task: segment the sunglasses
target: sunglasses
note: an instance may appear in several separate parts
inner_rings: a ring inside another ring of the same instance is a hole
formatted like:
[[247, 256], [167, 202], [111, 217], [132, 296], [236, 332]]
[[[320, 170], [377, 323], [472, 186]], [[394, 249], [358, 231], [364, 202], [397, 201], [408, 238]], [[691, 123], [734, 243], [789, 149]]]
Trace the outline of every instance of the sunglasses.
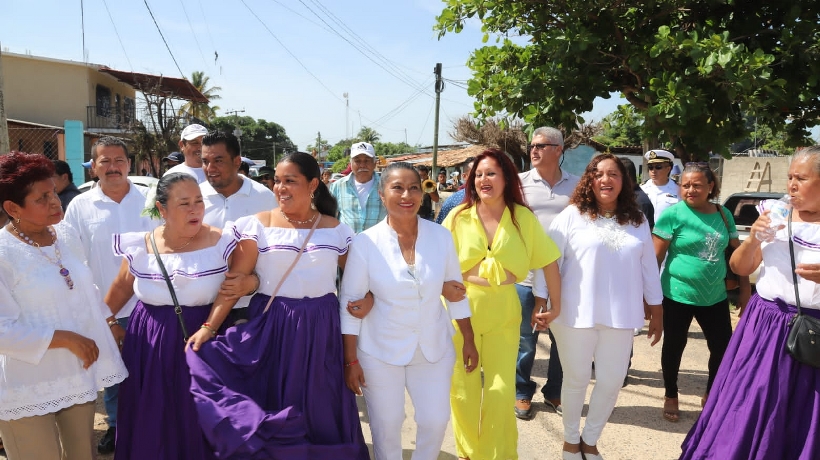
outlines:
[[542, 150], [546, 148], [547, 147], [556, 147], [560, 146], [558, 144], [548, 143], [537, 143], [535, 144], [529, 144], [527, 147], [527, 151], [528, 153], [534, 150]]
[[647, 167], [648, 170], [661, 170], [666, 167], [667, 167], [671, 166], [665, 162], [662, 163], [648, 164]]

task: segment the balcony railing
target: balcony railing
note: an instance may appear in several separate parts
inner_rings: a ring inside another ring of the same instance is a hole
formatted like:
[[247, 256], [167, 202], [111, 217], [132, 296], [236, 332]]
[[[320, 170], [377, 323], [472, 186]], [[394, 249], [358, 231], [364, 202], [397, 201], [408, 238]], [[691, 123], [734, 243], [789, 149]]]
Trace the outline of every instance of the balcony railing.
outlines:
[[125, 131], [134, 130], [136, 123], [142, 123], [149, 132], [154, 132], [155, 123], [167, 125], [169, 121], [175, 121], [180, 129], [192, 123], [201, 122], [187, 115], [180, 116], [175, 112], [170, 110], [166, 110], [161, 113], [152, 112], [145, 108], [137, 108], [129, 110], [113, 107], [91, 106], [87, 106], [87, 118], [86, 125], [87, 129], [96, 129]]

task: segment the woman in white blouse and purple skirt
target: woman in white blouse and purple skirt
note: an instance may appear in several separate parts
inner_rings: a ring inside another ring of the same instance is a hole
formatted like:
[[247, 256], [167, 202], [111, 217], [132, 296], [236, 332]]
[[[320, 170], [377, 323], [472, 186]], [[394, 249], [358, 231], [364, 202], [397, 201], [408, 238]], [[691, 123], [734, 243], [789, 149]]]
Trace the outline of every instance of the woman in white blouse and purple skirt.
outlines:
[[[401, 428], [404, 417], [405, 387], [413, 400], [417, 427], [416, 448], [412, 458], [419, 460], [433, 460], [438, 458], [450, 414], [449, 396], [456, 351], [463, 354], [465, 369], [456, 372], [472, 372], [479, 362], [470, 320], [471, 312], [466, 296], [452, 235], [445, 228], [416, 216], [423, 196], [419, 173], [408, 163], [393, 163], [383, 171], [379, 193], [387, 212], [387, 218], [354, 238], [348, 258], [341, 288], [342, 331], [344, 335], [345, 377], [348, 388], [357, 395], [364, 394], [372, 429], [374, 454], [377, 460], [402, 458]], [[348, 305], [348, 301], [363, 298], [368, 291], [374, 294], [373, 309], [365, 314], [357, 303]], [[452, 336], [454, 331], [451, 320], [457, 324], [465, 339], [463, 350], [454, 350]], [[446, 310], [440, 295], [449, 300]]]

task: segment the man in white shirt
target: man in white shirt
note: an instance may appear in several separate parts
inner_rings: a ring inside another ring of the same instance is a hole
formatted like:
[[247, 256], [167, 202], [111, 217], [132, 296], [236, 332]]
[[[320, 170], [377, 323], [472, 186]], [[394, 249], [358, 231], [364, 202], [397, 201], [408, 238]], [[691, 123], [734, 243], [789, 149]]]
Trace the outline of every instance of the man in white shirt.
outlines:
[[[85, 254], [96, 285], [104, 297], [119, 270], [122, 260], [112, 252], [112, 235], [116, 233], [144, 231], [152, 230], [159, 223], [140, 215], [145, 205], [146, 191], [127, 180], [130, 164], [126, 143], [114, 137], [102, 137], [92, 146], [91, 153], [92, 157], [91, 168], [99, 179], [97, 186], [75, 198], [67, 208], [65, 219], [79, 232]], [[98, 452], [104, 454], [113, 453], [117, 420], [118, 385], [104, 389], [104, 402], [108, 418], [109, 429], [98, 444]], [[137, 301], [136, 297], [132, 297], [114, 318], [103, 303], [104, 314], [115, 337], [121, 345], [129, 317]]]
[[[579, 180], [577, 176], [568, 173], [560, 168], [560, 160], [563, 153], [564, 142], [562, 132], [554, 128], [540, 127], [535, 130], [528, 148], [532, 166], [532, 170], [519, 174], [525, 198], [546, 232], [554, 218], [569, 204], [569, 200]], [[520, 329], [519, 350], [516, 366], [516, 402], [514, 410], [517, 417], [524, 420], [531, 419], [531, 401], [537, 385], [530, 378], [535, 356], [538, 332], [533, 332], [530, 321], [535, 301], [532, 290], [533, 275], [531, 271], [526, 280], [515, 285], [522, 305], [522, 320]], [[562, 414], [561, 399], [561, 391], [563, 380], [563, 372], [556, 344], [552, 333], [548, 331], [551, 343], [546, 385], [541, 389], [546, 404], [558, 413]]]
[[657, 221], [662, 212], [667, 208], [680, 201], [679, 185], [670, 179], [670, 175], [673, 165], [674, 155], [670, 152], [665, 150], [655, 149], [645, 153], [650, 180], [645, 183], [641, 186], [642, 190], [647, 194], [654, 208], [654, 221]]
[[336, 198], [338, 205], [337, 218], [358, 233], [366, 230], [385, 218], [386, 212], [378, 193], [379, 181], [375, 174], [375, 150], [371, 144], [364, 142], [359, 142], [352, 145], [350, 151], [351, 174], [329, 185], [330, 193]]
[[[238, 173], [241, 161], [239, 140], [233, 134], [213, 131], [206, 134], [202, 139], [202, 162], [207, 181], [200, 184], [205, 208], [204, 223], [221, 229], [229, 221], [234, 222], [241, 217], [253, 215], [279, 206], [272, 191], [260, 183]], [[228, 321], [234, 322], [244, 318], [250, 297], [245, 295], [236, 304]]]
[[202, 150], [202, 137], [207, 134], [207, 129], [199, 124], [191, 124], [183, 129], [178, 145], [186, 161], [167, 170], [164, 175], [176, 172], [181, 172], [189, 174], [197, 178], [198, 182], [202, 183], [206, 181], [205, 174], [202, 168], [202, 160], [201, 156]]

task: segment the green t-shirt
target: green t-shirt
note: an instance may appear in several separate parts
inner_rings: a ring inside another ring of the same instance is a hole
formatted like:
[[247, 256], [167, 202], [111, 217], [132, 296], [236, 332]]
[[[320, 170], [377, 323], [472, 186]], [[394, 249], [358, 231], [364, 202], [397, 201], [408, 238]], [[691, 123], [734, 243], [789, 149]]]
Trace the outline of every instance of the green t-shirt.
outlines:
[[690, 208], [685, 202], [681, 201], [665, 210], [656, 222], [653, 230], [653, 234], [669, 242], [665, 266], [661, 276], [661, 282], [664, 296], [678, 302], [695, 306], [711, 306], [725, 299], [726, 295], [725, 283], [726, 267], [724, 252], [730, 240], [739, 236], [732, 215], [726, 208], [722, 208], [730, 230], [728, 234], [720, 213], [703, 214]]

